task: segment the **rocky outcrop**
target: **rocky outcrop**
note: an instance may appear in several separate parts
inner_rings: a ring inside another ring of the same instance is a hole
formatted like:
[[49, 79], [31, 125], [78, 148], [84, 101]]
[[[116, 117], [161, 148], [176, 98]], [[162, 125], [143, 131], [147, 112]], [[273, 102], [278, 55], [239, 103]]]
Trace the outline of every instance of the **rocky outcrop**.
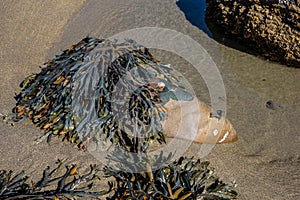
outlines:
[[293, 67], [300, 67], [300, 13], [299, 0], [284, 1], [284, 0], [220, 0], [207, 0], [206, 19], [225, 35], [240, 41], [245, 45], [249, 46], [263, 56], [274, 61], [278, 61]]

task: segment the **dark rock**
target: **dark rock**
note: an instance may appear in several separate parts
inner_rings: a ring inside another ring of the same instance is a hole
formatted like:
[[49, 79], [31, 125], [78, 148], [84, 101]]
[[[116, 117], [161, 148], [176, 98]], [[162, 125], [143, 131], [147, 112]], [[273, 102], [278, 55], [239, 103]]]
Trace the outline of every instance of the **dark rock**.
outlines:
[[209, 25], [213, 24], [213, 29], [229, 38], [239, 41], [243, 45], [250, 47], [261, 55], [273, 61], [278, 61], [290, 66], [296, 67], [300, 67], [300, 9], [298, 0], [285, 1], [283, 0], [250, 0], [246, 1], [242, 0], [207, 0], [206, 18]]

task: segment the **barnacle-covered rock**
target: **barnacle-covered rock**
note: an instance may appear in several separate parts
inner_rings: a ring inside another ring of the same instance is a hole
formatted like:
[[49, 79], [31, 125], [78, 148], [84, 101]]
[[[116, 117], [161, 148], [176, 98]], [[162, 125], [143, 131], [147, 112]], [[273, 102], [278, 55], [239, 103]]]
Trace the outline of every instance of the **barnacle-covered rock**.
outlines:
[[293, 67], [300, 67], [300, 9], [299, 1], [263, 0], [251, 0], [247, 1], [241, 0], [207, 0], [206, 18], [209, 25], [218, 32], [224, 33], [227, 37], [232, 38], [243, 45], [250, 47], [266, 58], [274, 61], [278, 61]]
[[186, 91], [180, 76], [171, 68], [156, 61], [146, 48], [131, 40], [122, 42], [86, 37], [77, 44], [72, 46], [61, 54], [41, 66], [41, 72], [29, 76], [21, 83], [22, 91], [16, 96], [17, 104], [13, 110], [13, 114], [8, 117], [15, 122], [19, 122], [26, 118], [30, 118], [37, 126], [44, 130], [45, 134], [38, 141], [46, 138], [50, 139], [52, 135], [61, 135], [68, 140], [84, 147], [91, 141], [96, 142], [105, 140], [124, 147], [131, 151], [138, 151], [135, 144], [141, 143], [146, 146], [150, 140], [165, 141], [165, 136], [160, 122], [166, 119], [167, 111], [163, 105], [171, 98], [190, 100], [194, 98]]
[[222, 182], [213, 174], [214, 172], [213, 168], [209, 167], [209, 161], [201, 162], [192, 158], [181, 157], [177, 160], [171, 163], [171, 153], [166, 159], [162, 153], [151, 158], [145, 154], [128, 154], [127, 152], [117, 151], [108, 157], [109, 160], [113, 161], [113, 164], [106, 166], [104, 170], [107, 177], [114, 177], [116, 180], [113, 196], [107, 199], [143, 199], [162, 200], [179, 199], [183, 200], [202, 199], [236, 199], [237, 195], [235, 189], [235, 183], [231, 182], [227, 184]]

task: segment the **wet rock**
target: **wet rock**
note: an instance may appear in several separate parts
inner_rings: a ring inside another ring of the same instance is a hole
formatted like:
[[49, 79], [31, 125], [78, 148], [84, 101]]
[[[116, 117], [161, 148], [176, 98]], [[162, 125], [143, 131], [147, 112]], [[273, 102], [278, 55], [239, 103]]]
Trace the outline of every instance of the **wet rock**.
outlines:
[[261, 55], [268, 59], [281, 62], [289, 66], [300, 67], [300, 3], [296, 0], [287, 1], [281, 0], [251, 0], [247, 1], [239, 0], [212, 0], [207, 1], [206, 18], [209, 24], [214, 26], [214, 29], [232, 39], [239, 41], [242, 45], [250, 47]]

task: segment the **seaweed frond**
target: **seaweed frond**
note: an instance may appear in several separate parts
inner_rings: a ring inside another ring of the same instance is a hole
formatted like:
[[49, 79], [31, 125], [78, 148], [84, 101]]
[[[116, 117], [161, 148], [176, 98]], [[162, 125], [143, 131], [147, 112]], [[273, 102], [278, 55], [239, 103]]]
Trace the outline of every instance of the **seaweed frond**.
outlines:
[[181, 157], [177, 160], [169, 163], [172, 156], [170, 155], [166, 158], [161, 154], [151, 158], [145, 154], [135, 154], [118, 151], [108, 159], [113, 159], [115, 165], [110, 165], [105, 167], [104, 171], [107, 177], [113, 177], [117, 180], [114, 189], [114, 194], [109, 199], [148, 199], [159, 200], [163, 199], [167, 200], [172, 199], [190, 200], [195, 199], [235, 199], [238, 193], [234, 190], [235, 186], [235, 182], [231, 182], [227, 184], [219, 180], [214, 174], [214, 169], [209, 166], [209, 161], [200, 162], [200, 159], [195, 160], [192, 158]]
[[28, 183], [28, 176], [25, 175], [23, 171], [12, 177], [13, 171], [0, 170], [0, 199], [67, 199], [74, 199], [78, 198], [83, 199], [99, 199], [99, 197], [106, 194], [110, 192], [111, 188], [108, 189], [108, 191], [91, 191], [95, 181], [99, 180], [99, 176], [96, 173], [100, 170], [94, 165], [90, 165], [90, 168], [88, 172], [80, 175], [77, 171], [77, 165], [65, 165], [65, 171], [63, 175], [58, 175], [58, 170], [62, 167], [62, 163], [60, 160], [57, 167], [51, 170], [49, 166], [44, 170], [41, 179], [36, 183]]

